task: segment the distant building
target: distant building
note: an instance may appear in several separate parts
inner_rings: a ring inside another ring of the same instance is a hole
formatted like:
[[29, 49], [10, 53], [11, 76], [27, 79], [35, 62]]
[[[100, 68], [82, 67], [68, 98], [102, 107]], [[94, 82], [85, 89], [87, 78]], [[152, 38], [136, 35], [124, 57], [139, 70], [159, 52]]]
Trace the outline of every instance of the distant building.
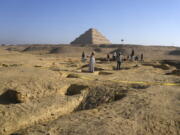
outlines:
[[92, 28], [90, 29], [83, 34], [81, 35], [73, 41], [72, 40], [71, 44], [92, 44], [96, 45], [101, 44], [111, 44], [111, 43], [108, 39], [95, 29]]

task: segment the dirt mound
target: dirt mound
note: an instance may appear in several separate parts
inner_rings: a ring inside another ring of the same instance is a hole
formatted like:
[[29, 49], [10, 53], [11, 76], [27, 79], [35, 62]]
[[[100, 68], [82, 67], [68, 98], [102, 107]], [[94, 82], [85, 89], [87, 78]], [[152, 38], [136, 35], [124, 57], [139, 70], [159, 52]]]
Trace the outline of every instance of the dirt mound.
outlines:
[[[38, 100], [34, 100], [31, 102], [20, 104], [16, 104], [18, 105], [11, 106], [3, 110], [3, 113], [0, 114], [0, 119], [1, 117], [0, 123], [1, 127], [0, 130], [0, 134], [2, 135], [11, 133], [22, 128], [24, 128], [30, 126], [39, 122], [44, 122], [49, 120], [54, 119], [62, 115], [70, 113], [80, 104], [84, 96], [80, 95], [73, 97], [68, 97], [68, 101], [66, 97], [59, 95], [54, 95], [46, 98], [41, 99], [37, 101]], [[7, 116], [9, 117], [4, 117]]]
[[29, 46], [23, 50], [23, 52], [36, 51], [49, 51], [56, 46], [41, 45], [31, 45], [33, 46]]
[[160, 62], [163, 64], [168, 64], [168, 65], [176, 67], [178, 69], [180, 69], [180, 61], [178, 60], [164, 60]]
[[50, 53], [65, 53], [67, 50], [61, 47], [57, 47], [59, 48], [55, 48], [51, 50], [50, 49]]
[[170, 51], [169, 54], [172, 55], [180, 55], [180, 49], [175, 49], [177, 50]]
[[[175, 47], [171, 47], [155, 46], [150, 46], [132, 45], [118, 45], [120, 44], [115, 45], [111, 44], [113, 45], [98, 45], [100, 46], [90, 45], [77, 46], [69, 45], [39, 45], [21, 46], [21, 48], [24, 47], [26, 48], [21, 50], [24, 52], [38, 52], [42, 53], [59, 54], [68, 54], [71, 56], [77, 55], [81, 56], [81, 54], [84, 50], [87, 55], [89, 55], [93, 51], [97, 53], [100, 53], [106, 57], [106, 54], [109, 53], [117, 52], [121, 51], [126, 56], [131, 54], [132, 49], [134, 49], [135, 53], [135, 56], [139, 56], [143, 53], [145, 59], [154, 60], [177, 59], [178, 59], [177, 56], [179, 56], [179, 48]], [[8, 49], [11, 50], [18, 50], [18, 48], [12, 46]]]
[[127, 49], [125, 49], [122, 47], [119, 48], [114, 50], [109, 53], [113, 54], [115, 51], [117, 54], [121, 52], [123, 55], [127, 55], [128, 53]]
[[78, 53], [82, 53], [84, 50], [87, 54], [87, 51], [89, 53], [93, 51], [93, 48], [89, 47], [83, 48], [85, 47], [80, 47], [76, 46], [78, 47], [66, 46], [61, 46], [63, 47], [58, 47], [51, 50], [50, 51], [51, 54], [54, 54], [61, 53], [59, 54], [63, 53], [61, 54], [68, 53], [73, 53], [71, 54]]

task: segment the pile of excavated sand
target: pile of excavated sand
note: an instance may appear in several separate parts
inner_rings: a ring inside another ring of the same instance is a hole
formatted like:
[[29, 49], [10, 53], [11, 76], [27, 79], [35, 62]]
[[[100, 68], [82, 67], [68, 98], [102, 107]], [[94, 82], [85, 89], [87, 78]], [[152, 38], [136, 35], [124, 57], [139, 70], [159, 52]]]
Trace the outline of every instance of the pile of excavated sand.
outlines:
[[61, 74], [57, 74], [56, 72], [49, 70], [39, 69], [35, 68], [33, 69], [27, 68], [23, 69], [22, 67], [17, 70], [11, 69], [8, 70], [8, 72], [1, 72], [0, 75], [2, 76], [0, 79], [1, 86], [0, 87], [0, 94], [5, 95], [3, 96], [8, 96], [12, 95], [11, 97], [20, 102], [26, 102], [29, 100], [35, 99], [39, 98], [44, 97], [55, 94], [55, 93], [62, 92], [63, 87], [66, 86], [61, 77]]

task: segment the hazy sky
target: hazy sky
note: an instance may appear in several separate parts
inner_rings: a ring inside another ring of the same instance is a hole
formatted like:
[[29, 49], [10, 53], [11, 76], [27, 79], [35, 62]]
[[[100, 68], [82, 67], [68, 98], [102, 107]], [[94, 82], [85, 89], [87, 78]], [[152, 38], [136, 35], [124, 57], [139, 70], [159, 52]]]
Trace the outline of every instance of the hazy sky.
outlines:
[[7, 44], [40, 43], [68, 43], [85, 31], [91, 27], [96, 28], [108, 38], [113, 43], [120, 43], [122, 37], [124, 38], [126, 43], [142, 44], [169, 45], [176, 45], [180, 46], [180, 0], [0, 0], [0, 44], [4, 43]]

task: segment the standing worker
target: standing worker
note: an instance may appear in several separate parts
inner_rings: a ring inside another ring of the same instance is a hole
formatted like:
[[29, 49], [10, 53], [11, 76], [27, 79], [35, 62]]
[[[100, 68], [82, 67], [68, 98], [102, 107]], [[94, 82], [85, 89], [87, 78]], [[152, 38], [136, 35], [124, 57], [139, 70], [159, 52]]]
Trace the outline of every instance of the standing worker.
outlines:
[[134, 60], [134, 56], [135, 52], [134, 54], [134, 48], [131, 53], [131, 60]]
[[94, 72], [95, 64], [95, 59], [94, 55], [95, 55], [93, 51], [90, 57], [89, 71], [93, 73]]
[[141, 57], [141, 61], [143, 61], [144, 57], [142, 52]]
[[117, 53], [115, 51], [113, 54], [113, 61], [115, 61], [117, 56]]
[[86, 60], [85, 52], [83, 50], [82, 57], [82, 62], [85, 62]]
[[139, 60], [139, 57], [137, 56], [135, 56], [134, 60], [137, 61]]
[[116, 59], [117, 63], [117, 70], [120, 70], [121, 65], [123, 61], [123, 56], [120, 51], [119, 54], [118, 54]]
[[107, 56], [107, 60], [109, 63], [110, 59], [110, 56], [108, 52]]
[[82, 55], [82, 59], [86, 58], [85, 57], [85, 52], [83, 51]]

